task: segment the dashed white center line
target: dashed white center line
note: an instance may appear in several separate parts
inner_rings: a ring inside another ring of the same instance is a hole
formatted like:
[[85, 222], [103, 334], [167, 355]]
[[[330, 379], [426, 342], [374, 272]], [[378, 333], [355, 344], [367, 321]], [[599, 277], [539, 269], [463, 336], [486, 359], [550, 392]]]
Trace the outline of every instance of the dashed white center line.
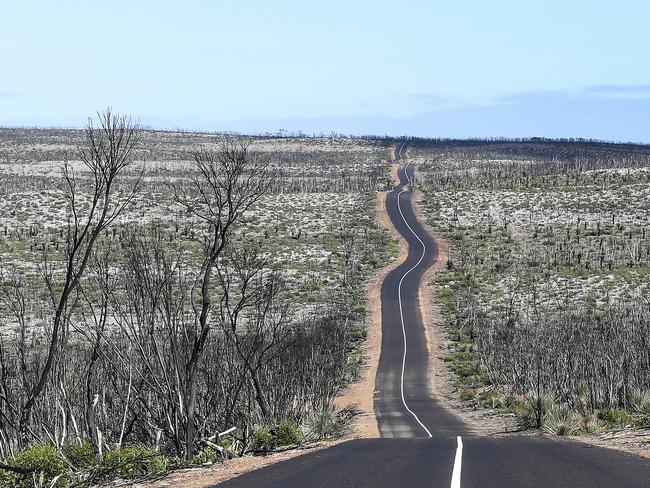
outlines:
[[461, 436], [457, 436], [457, 446], [454, 463], [452, 474], [451, 484], [451, 488], [461, 488], [461, 476], [462, 460], [462, 456], [463, 444]]

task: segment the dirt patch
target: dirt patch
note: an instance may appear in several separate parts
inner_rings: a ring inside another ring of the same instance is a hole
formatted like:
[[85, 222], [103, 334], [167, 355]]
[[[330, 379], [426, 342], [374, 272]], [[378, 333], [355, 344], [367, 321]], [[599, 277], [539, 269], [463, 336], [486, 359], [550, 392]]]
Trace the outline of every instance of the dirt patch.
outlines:
[[592, 445], [600, 447], [613, 449], [626, 452], [650, 459], [650, 426], [646, 427], [633, 429], [624, 429], [619, 431], [594, 434], [586, 436], [576, 437], [575, 440]]
[[[391, 175], [392, 183], [396, 185], [399, 184], [399, 179], [397, 171], [398, 171], [399, 165], [397, 164], [392, 164], [390, 173]], [[392, 227], [392, 223], [391, 222], [390, 227]]]
[[265, 456], [246, 456], [209, 467], [194, 468], [176, 471], [159, 480], [136, 483], [117, 484], [113, 486], [130, 486], [136, 488], [159, 488], [175, 486], [180, 486], [184, 488], [204, 488], [230, 479], [251, 471], [265, 467], [275, 463], [287, 460], [312, 452], [324, 449], [345, 441], [347, 438], [335, 441], [321, 442]]

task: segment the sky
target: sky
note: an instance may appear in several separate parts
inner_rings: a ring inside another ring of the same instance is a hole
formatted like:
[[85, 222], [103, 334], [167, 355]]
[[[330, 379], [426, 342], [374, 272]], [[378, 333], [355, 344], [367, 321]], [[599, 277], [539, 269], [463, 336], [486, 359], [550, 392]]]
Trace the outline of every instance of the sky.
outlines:
[[543, 0], [414, 0], [240, 1], [204, 0], [18, 1], [2, 0], [0, 15], [0, 126], [80, 127], [91, 114], [109, 105], [153, 128], [260, 133], [284, 130], [311, 133], [379, 134], [442, 137], [579, 137], [650, 143], [650, 28], [650, 2], [643, 0]]

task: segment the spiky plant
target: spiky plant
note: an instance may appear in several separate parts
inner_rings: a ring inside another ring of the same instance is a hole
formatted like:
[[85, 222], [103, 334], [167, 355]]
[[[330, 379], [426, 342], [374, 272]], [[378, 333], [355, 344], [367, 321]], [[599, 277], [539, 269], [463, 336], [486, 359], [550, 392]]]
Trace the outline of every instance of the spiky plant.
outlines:
[[650, 391], [636, 388], [628, 390], [628, 406], [630, 411], [634, 413], [646, 416], [650, 416]]
[[603, 427], [602, 423], [595, 412], [589, 412], [583, 416], [582, 421], [582, 430], [586, 433], [595, 433], [600, 431]]
[[542, 425], [542, 429], [546, 432], [554, 435], [563, 436], [575, 435], [580, 432], [582, 421], [582, 417], [577, 413], [566, 406], [562, 405], [554, 408], [547, 412]]
[[536, 392], [530, 391], [525, 397], [526, 404], [532, 414], [530, 420], [532, 424], [530, 427], [535, 427], [539, 428], [543, 425], [544, 419], [547, 414], [554, 406], [554, 400], [553, 396], [543, 391], [538, 394]]
[[314, 412], [306, 419], [304, 426], [307, 437], [316, 440], [321, 440], [339, 437], [344, 432], [345, 424], [334, 407], [329, 406], [320, 411]]

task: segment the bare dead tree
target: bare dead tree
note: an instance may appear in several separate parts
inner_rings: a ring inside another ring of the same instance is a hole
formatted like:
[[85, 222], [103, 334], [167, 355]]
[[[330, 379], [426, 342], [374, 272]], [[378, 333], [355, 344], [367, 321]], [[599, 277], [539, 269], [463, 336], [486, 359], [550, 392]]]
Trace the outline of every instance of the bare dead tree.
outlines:
[[79, 157], [90, 175], [87, 179], [77, 175], [66, 162], [63, 172], [63, 184], [61, 189], [67, 205], [68, 221], [65, 254], [65, 270], [63, 280], [59, 282], [51, 263], [45, 261], [42, 270], [54, 310], [51, 330], [49, 334], [46, 360], [21, 409], [19, 425], [20, 443], [26, 445], [28, 438], [28, 428], [34, 404], [44, 390], [61, 350], [62, 335], [74, 306], [73, 294], [78, 288], [99, 237], [121, 214], [138, 192], [142, 179], [140, 173], [125, 193], [117, 188], [118, 181], [128, 167], [133, 164], [136, 149], [142, 137], [139, 125], [128, 118], [115, 113], [109, 108], [98, 114], [98, 126], [90, 117], [86, 126], [84, 143], [78, 148]]
[[[101, 246], [93, 257], [90, 263], [92, 282], [88, 289], [81, 285], [80, 290], [85, 312], [82, 316], [80, 325], [73, 323], [73, 327], [89, 341], [90, 353], [84, 362], [85, 404], [85, 417], [87, 433], [95, 454], [101, 453], [100, 434], [97, 421], [97, 404], [98, 394], [96, 390], [98, 381], [97, 376], [98, 363], [101, 357], [107, 322], [109, 318], [109, 298], [116, 288], [115, 280], [111, 279], [111, 270], [112, 256], [116, 249], [112, 242], [108, 242], [105, 246]], [[92, 290], [96, 290], [93, 297]]]
[[217, 151], [202, 150], [191, 153], [195, 170], [191, 177], [193, 195], [188, 195], [175, 191], [177, 201], [185, 207], [188, 213], [202, 221], [205, 225], [203, 261], [192, 298], [192, 304], [195, 315], [195, 325], [189, 333], [192, 346], [191, 354], [186, 365], [186, 376], [185, 407], [187, 418], [185, 441], [186, 447], [186, 455], [189, 459], [194, 455], [197, 376], [197, 368], [212, 326], [210, 318], [211, 310], [211, 287], [213, 270], [228, 241], [234, 226], [241, 216], [265, 194], [274, 179], [265, 161], [250, 153], [248, 143], [226, 138]]
[[[281, 297], [286, 288], [285, 283], [278, 272], [271, 269], [270, 264], [255, 250], [247, 249], [242, 251], [228, 254], [225, 263], [218, 263], [216, 267], [221, 296], [219, 307], [219, 322], [227, 339], [233, 343], [238, 356], [244, 365], [255, 391], [255, 399], [266, 421], [272, 420], [272, 409], [260, 373], [264, 365], [278, 356], [289, 346], [288, 338], [291, 332], [291, 311], [286, 300]], [[232, 394], [238, 395], [242, 383]]]

